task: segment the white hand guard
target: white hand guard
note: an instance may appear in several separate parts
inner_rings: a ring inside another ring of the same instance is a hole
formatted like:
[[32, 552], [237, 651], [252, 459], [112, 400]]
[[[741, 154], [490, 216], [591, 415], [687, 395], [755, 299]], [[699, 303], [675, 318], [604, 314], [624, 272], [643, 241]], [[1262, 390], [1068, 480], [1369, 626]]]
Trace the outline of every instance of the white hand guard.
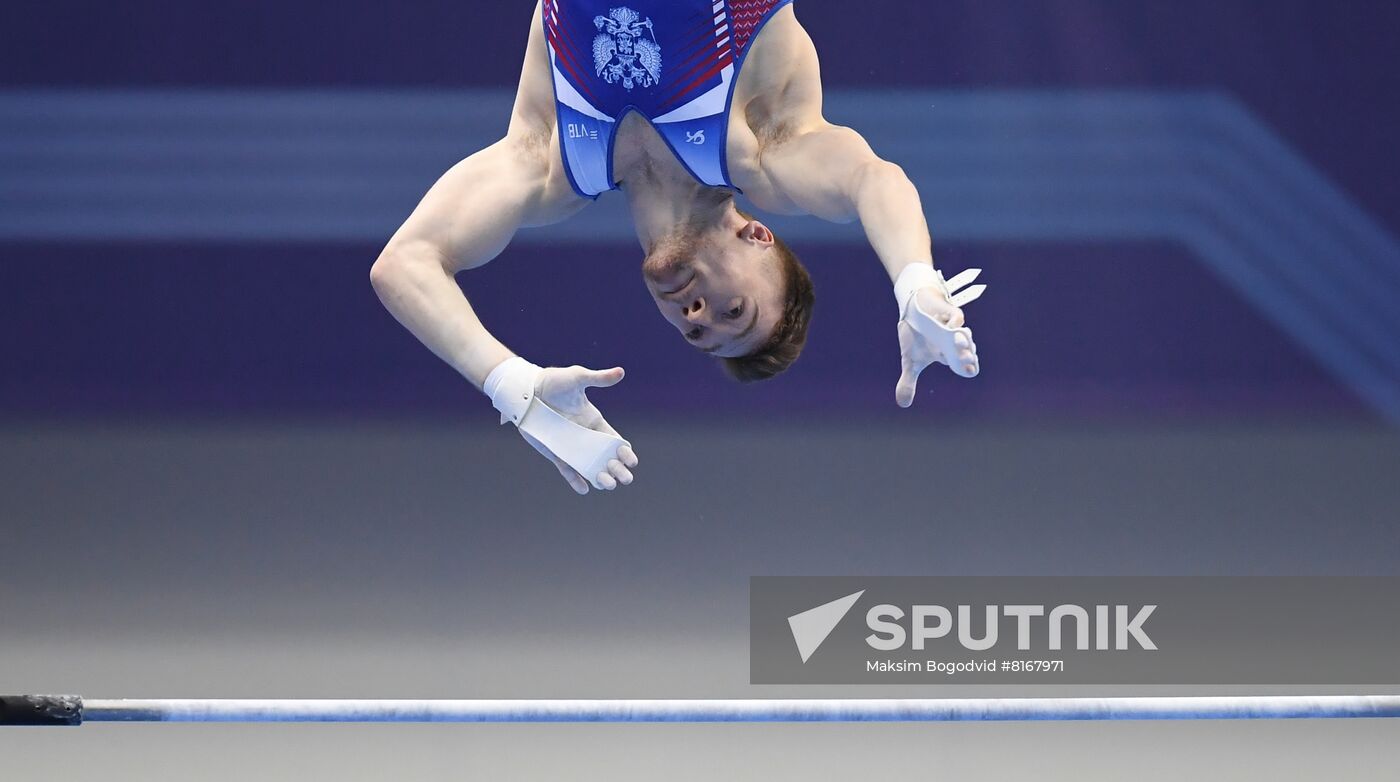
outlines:
[[549, 406], [537, 393], [539, 377], [542, 368], [520, 357], [514, 357], [499, 364], [487, 378], [482, 390], [491, 398], [493, 406], [501, 413], [501, 423], [513, 422], [520, 432], [533, 438], [576, 471], [596, 489], [606, 489], [599, 481], [599, 476], [608, 472], [608, 462], [617, 457], [619, 447], [631, 445], [625, 439], [580, 425]]
[[941, 355], [943, 360], [954, 372], [965, 377], [971, 377], [962, 367], [958, 358], [959, 352], [973, 345], [971, 331], [966, 327], [950, 328], [918, 306], [916, 293], [920, 290], [931, 287], [937, 288], [950, 305], [960, 308], [980, 297], [988, 287], [984, 284], [970, 285], [980, 273], [981, 269], [968, 269], [945, 281], [941, 273], [928, 264], [916, 263], [905, 267], [895, 282], [895, 293], [900, 309], [901, 321], [926, 340], [930, 349]]

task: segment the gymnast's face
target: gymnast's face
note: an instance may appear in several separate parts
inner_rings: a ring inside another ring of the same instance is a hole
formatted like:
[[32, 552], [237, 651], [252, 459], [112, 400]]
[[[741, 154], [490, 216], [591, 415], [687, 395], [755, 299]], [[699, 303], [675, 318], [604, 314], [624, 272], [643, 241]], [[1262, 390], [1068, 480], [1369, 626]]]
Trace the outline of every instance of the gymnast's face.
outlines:
[[705, 353], [721, 357], [740, 357], [755, 351], [769, 339], [783, 312], [783, 284], [772, 232], [759, 221], [743, 219], [724, 223], [709, 230], [663, 241], [643, 262], [643, 277], [663, 317], [693, 346]]

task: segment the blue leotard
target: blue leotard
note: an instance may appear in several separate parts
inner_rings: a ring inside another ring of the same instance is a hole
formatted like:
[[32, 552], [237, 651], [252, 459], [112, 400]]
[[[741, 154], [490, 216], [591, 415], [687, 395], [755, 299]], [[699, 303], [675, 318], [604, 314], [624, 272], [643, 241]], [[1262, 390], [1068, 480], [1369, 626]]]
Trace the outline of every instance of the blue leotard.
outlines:
[[634, 110], [652, 124], [690, 174], [706, 185], [732, 187], [726, 163], [727, 130], [733, 90], [750, 45], [765, 22], [791, 0], [543, 0], [543, 23], [551, 61], [561, 150], [570, 182], [579, 194], [592, 198], [617, 187], [612, 170], [612, 149], [618, 124], [627, 113]]

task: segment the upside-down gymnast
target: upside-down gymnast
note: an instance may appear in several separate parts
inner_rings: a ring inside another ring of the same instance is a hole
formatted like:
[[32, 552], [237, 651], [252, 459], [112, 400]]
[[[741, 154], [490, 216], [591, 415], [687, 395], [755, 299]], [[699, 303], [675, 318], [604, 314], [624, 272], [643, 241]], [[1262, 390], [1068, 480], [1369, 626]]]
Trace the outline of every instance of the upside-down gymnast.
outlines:
[[631, 483], [638, 456], [586, 397], [586, 388], [616, 385], [623, 369], [541, 368], [517, 356], [486, 330], [452, 276], [487, 263], [505, 248], [518, 229], [562, 222], [609, 189], [624, 192], [641, 246], [643, 279], [662, 316], [692, 346], [716, 358], [740, 382], [769, 378], [793, 364], [805, 342], [813, 301], [812, 281], [791, 251], [765, 224], [738, 210], [733, 197], [741, 192], [762, 210], [847, 222], [857, 219], [895, 287], [902, 368], [895, 395], [900, 407], [912, 405], [920, 372], [937, 361], [964, 378], [978, 374], [978, 355], [960, 308], [983, 293], [971, 269], [947, 281], [933, 266], [930, 236], [916, 189], [898, 166], [877, 157], [859, 133], [824, 120], [818, 54], [788, 0], [543, 0], [535, 12], [511, 120], [505, 137], [455, 165], [435, 183], [371, 268], [372, 283], [388, 310], [425, 345], [490, 397], [493, 404], [580, 494]]

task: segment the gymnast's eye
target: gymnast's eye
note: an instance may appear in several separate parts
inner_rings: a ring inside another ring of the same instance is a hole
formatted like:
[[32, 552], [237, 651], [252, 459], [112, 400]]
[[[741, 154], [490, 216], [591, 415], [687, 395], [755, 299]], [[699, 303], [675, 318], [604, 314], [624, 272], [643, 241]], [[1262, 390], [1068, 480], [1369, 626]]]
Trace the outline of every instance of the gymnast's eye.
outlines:
[[742, 302], [729, 310], [724, 314], [724, 318], [730, 320], [736, 320], [743, 314], [744, 306]]
[[695, 327], [684, 334], [686, 339], [693, 342], [699, 340], [703, 333], [703, 329], [699, 327]]

